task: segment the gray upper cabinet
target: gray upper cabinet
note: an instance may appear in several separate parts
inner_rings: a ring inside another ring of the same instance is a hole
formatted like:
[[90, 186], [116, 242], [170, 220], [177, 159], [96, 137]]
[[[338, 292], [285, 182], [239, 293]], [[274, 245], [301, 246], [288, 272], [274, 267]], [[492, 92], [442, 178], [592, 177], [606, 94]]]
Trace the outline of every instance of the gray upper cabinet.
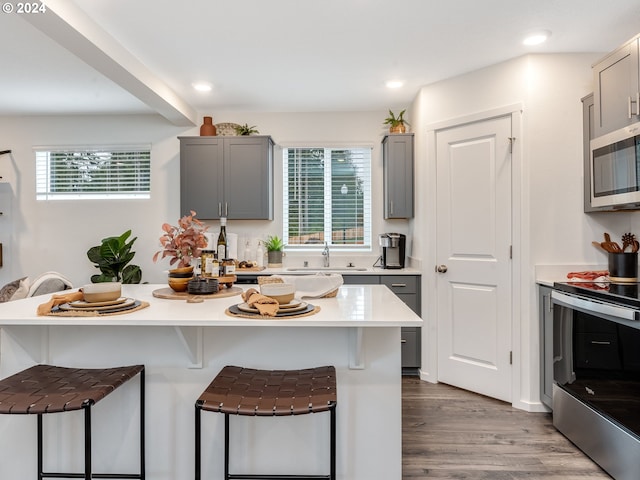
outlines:
[[384, 193], [384, 219], [412, 218], [414, 214], [414, 134], [386, 134], [382, 141], [383, 151]]
[[201, 137], [180, 137], [180, 159], [181, 215], [194, 209], [200, 219], [218, 219], [222, 216], [232, 219], [258, 219], [271, 220], [273, 215], [273, 142], [270, 136], [205, 136]]
[[594, 102], [594, 136], [597, 137], [621, 128], [640, 120], [640, 81], [639, 58], [639, 44], [640, 38], [636, 37], [610, 54], [593, 66], [595, 95]]

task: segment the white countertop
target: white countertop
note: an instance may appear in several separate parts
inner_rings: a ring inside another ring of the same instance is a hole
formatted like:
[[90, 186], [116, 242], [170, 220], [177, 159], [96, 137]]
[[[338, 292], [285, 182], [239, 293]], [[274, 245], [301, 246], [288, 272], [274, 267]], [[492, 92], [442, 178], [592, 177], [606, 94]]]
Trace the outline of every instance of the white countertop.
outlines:
[[536, 283], [542, 285], [552, 287], [555, 282], [559, 282], [568, 281], [567, 274], [571, 272], [607, 270], [608, 266], [604, 265], [595, 265], [535, 265], [535, 271]]
[[151, 294], [155, 290], [168, 287], [164, 284], [144, 284], [142, 285], [123, 285], [123, 295], [150, 303], [149, 307], [130, 313], [106, 316], [86, 317], [36, 316], [37, 306], [49, 300], [49, 296], [34, 297], [5, 303], [0, 310], [0, 326], [27, 325], [95, 325], [148, 326], [196, 326], [281, 327], [385, 327], [422, 326], [422, 320], [389, 289], [383, 285], [343, 285], [335, 298], [304, 299], [308, 302], [321, 308], [319, 313], [301, 318], [253, 319], [234, 317], [225, 314], [225, 308], [242, 302], [241, 295], [203, 300], [201, 303], [188, 303], [184, 300], [175, 300], [156, 298]]

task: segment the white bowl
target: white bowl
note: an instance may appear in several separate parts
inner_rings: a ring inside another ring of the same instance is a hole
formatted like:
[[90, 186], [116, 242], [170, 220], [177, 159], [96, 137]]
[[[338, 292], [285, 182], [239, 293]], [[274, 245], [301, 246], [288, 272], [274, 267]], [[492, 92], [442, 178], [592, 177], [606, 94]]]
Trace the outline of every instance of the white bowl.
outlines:
[[295, 285], [286, 283], [268, 283], [260, 285], [260, 292], [264, 295], [277, 300], [279, 304], [287, 304], [291, 302], [294, 298], [295, 294]]
[[101, 283], [95, 283], [84, 285], [82, 289], [84, 296], [84, 301], [93, 303], [109, 301], [118, 299], [121, 295], [121, 282], [103, 282]]

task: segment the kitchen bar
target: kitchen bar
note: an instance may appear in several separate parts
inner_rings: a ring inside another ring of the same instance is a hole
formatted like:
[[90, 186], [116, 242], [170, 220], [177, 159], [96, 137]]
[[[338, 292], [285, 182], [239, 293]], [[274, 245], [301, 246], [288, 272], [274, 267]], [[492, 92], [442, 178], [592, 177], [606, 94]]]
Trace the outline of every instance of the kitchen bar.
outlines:
[[[337, 434], [338, 450], [337, 469], [340, 480], [401, 479], [401, 397], [400, 330], [402, 326], [421, 326], [422, 320], [385, 286], [342, 286], [336, 298], [308, 300], [321, 309], [316, 315], [290, 319], [259, 319], [235, 318], [224, 313], [226, 308], [242, 301], [239, 295], [196, 303], [155, 298], [152, 293], [165, 285], [123, 285], [123, 295], [150, 303], [148, 307], [133, 313], [95, 317], [35, 316], [37, 306], [48, 298], [36, 297], [4, 304], [1, 313], [0, 374], [3, 378], [35, 363], [90, 367], [145, 363], [147, 370], [147, 479], [152, 480], [176, 480], [193, 478], [193, 411], [196, 398], [222, 367], [232, 365], [270, 369], [302, 368], [334, 364], [338, 381]], [[258, 422], [236, 417], [231, 444], [234, 455], [230, 462], [256, 471], [297, 472], [303, 464], [312, 473], [322, 473], [328, 457], [328, 425], [322, 416], [308, 415], [290, 422], [285, 419], [260, 418]], [[138, 412], [135, 388], [121, 388], [99, 404], [95, 422], [94, 461], [97, 470], [135, 469], [137, 433], [133, 426]], [[30, 478], [35, 472], [35, 417], [0, 417], [0, 478]], [[63, 425], [63, 434], [46, 438], [49, 468], [80, 468], [81, 418], [50, 419]], [[222, 475], [222, 418], [207, 418], [203, 428], [203, 468], [212, 479]]]

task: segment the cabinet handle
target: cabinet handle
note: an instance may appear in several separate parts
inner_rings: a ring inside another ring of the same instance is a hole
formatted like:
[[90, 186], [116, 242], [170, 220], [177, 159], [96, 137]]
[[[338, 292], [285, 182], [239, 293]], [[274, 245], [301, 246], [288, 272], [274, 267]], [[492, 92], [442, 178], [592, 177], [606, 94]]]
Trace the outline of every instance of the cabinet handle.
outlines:
[[407, 286], [406, 283], [392, 283], [391, 286], [394, 287], [405, 287]]
[[394, 213], [394, 207], [392, 199], [390, 202], [390, 215], [393, 215]]
[[401, 339], [401, 343], [403, 344], [407, 342], [405, 339]]
[[222, 215], [221, 203], [219, 201], [218, 208], [218, 217], [221, 217]]
[[228, 217], [228, 204], [229, 203], [225, 202], [225, 217]]
[[[628, 118], [631, 120], [632, 116], [636, 116], [640, 115], [640, 107], [639, 109], [640, 101], [640, 92], [636, 93], [636, 98], [632, 100], [631, 96], [628, 97]], [[633, 110], [632, 105], [635, 104], [635, 111]]]
[[609, 341], [591, 341], [592, 344], [601, 345], [611, 345], [611, 342]]

